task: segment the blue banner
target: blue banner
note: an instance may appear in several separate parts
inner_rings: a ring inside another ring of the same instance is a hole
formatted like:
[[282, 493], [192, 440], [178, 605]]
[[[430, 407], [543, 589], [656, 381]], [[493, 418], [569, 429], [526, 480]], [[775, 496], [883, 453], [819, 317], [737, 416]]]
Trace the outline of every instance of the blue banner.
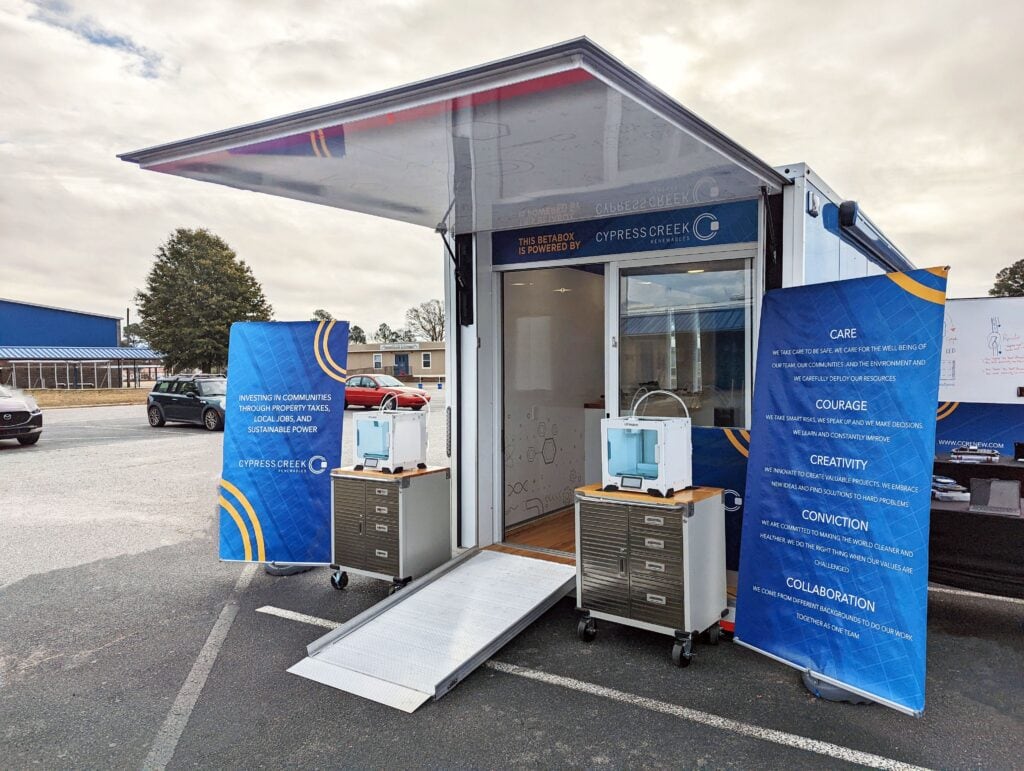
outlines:
[[492, 262], [496, 265], [503, 265], [597, 257], [616, 254], [756, 242], [758, 230], [758, 201], [746, 200], [639, 214], [633, 214], [554, 225], [496, 232], [492, 234]]
[[1014, 456], [1016, 442], [1024, 442], [1024, 404], [997, 404], [958, 402], [943, 402], [938, 406], [935, 455], [947, 455], [957, 448], [966, 445], [975, 445], [982, 449], [993, 450], [1004, 456]]
[[914, 715], [924, 710], [929, 515], [931, 480], [946, 279], [946, 269], [930, 269], [772, 291], [765, 296], [759, 335], [753, 415], [737, 601], [736, 640], [825, 680]]
[[692, 432], [693, 480], [695, 485], [723, 488], [724, 492], [726, 543], [726, 569], [733, 571], [738, 570], [742, 521], [744, 508], [746, 479], [749, 452], [750, 432], [741, 428], [693, 427]]
[[348, 340], [348, 321], [252, 322], [231, 325], [222, 476], [218, 493], [220, 532], [219, 552], [221, 560], [318, 564], [332, 563], [330, 469], [340, 467]]

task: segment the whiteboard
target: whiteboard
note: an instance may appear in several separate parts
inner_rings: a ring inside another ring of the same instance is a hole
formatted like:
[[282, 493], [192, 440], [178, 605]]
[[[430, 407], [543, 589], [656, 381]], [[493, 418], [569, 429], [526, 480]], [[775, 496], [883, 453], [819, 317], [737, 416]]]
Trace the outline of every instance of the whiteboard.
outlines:
[[939, 402], [972, 402], [1024, 405], [1024, 398], [1016, 396], [1018, 387], [1024, 387], [1024, 297], [1003, 298], [951, 299], [946, 301], [939, 392]]

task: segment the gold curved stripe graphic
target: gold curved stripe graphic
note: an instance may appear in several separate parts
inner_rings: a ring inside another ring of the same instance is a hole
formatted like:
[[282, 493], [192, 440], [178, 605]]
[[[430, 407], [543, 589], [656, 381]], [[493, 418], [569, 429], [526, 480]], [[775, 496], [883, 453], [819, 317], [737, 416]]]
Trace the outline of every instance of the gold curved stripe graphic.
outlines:
[[942, 266], [938, 267], [928, 268], [926, 270], [934, 275], [944, 278], [946, 278], [950, 269], [949, 266]]
[[265, 561], [265, 548], [264, 539], [261, 526], [258, 518], [251, 504], [242, 492], [235, 486], [226, 480], [222, 479], [220, 483], [222, 487], [235, 496], [242, 505], [245, 510], [252, 525], [255, 536], [257, 548], [258, 561]]
[[959, 402], [954, 402], [949, 404], [948, 408], [944, 407], [940, 409], [937, 415], [937, 421], [942, 420], [948, 417], [956, 410], [959, 405]]
[[945, 402], [941, 404], [940, 404], [937, 410], [937, 414], [942, 412], [947, 408], [948, 408], [951, 403], [952, 402]]
[[244, 551], [244, 561], [252, 561], [252, 549], [248, 531], [246, 528], [242, 519], [238, 512], [231, 503], [222, 496], [218, 496], [221, 507], [225, 509], [234, 521], [241, 535]]
[[329, 349], [329, 336], [336, 322], [335, 320], [331, 320], [328, 324], [322, 341], [323, 352], [328, 364], [340, 374], [347, 375], [347, 370], [336, 363], [331, 356]]
[[917, 297], [926, 301], [941, 305], [945, 305], [945, 292], [928, 287], [912, 279], [904, 273], [886, 273], [885, 275], [891, 280], [907, 292]]
[[750, 435], [748, 431], [747, 430], [743, 430], [741, 429], [739, 433], [743, 438], [749, 446], [750, 439]]
[[314, 353], [317, 363], [325, 374], [339, 382], [343, 383], [347, 383], [347, 378], [329, 369], [325, 363], [321, 355], [320, 348], [321, 343], [320, 338], [321, 334], [326, 323], [325, 321], [321, 321], [318, 326], [315, 334], [314, 343]]
[[320, 142], [324, 156], [327, 157], [333, 157], [327, 145], [326, 140], [323, 129], [318, 129], [316, 132]]
[[736, 438], [731, 429], [724, 429], [725, 436], [737, 451], [745, 457], [749, 458], [749, 450], [741, 444], [739, 440]]
[[313, 152], [316, 157], [321, 157], [321, 155], [317, 141], [315, 133], [311, 131], [309, 132], [309, 136]]

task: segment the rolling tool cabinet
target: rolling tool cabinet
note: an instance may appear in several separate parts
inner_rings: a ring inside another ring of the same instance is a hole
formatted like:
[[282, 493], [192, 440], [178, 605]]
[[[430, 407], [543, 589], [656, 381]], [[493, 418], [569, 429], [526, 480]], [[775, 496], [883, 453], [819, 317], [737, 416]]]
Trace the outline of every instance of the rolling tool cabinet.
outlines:
[[727, 612], [723, 490], [716, 488], [691, 488], [664, 499], [643, 494], [603, 491], [598, 484], [576, 489], [576, 501], [577, 607], [582, 613], [576, 632], [584, 642], [595, 639], [597, 618], [673, 636], [672, 659], [681, 668], [691, 663], [694, 639], [705, 632], [710, 643], [717, 645], [720, 621]]
[[423, 470], [416, 469], [396, 474], [340, 469], [332, 471], [333, 574], [331, 578], [332, 586], [340, 590], [348, 584], [348, 572], [392, 581], [392, 591], [425, 574], [451, 559], [450, 491], [450, 473], [448, 468], [428, 468]]

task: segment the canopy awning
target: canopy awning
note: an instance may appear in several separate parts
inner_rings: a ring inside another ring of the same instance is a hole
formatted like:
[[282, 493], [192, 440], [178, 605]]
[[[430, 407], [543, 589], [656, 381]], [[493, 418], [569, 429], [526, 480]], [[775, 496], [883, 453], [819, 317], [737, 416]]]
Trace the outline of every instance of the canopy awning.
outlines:
[[585, 37], [536, 51], [356, 99], [118, 156], [147, 169], [376, 215], [434, 228], [442, 224], [451, 232], [495, 230], [756, 197], [763, 186], [774, 193], [788, 182], [782, 175], [661, 92]]

